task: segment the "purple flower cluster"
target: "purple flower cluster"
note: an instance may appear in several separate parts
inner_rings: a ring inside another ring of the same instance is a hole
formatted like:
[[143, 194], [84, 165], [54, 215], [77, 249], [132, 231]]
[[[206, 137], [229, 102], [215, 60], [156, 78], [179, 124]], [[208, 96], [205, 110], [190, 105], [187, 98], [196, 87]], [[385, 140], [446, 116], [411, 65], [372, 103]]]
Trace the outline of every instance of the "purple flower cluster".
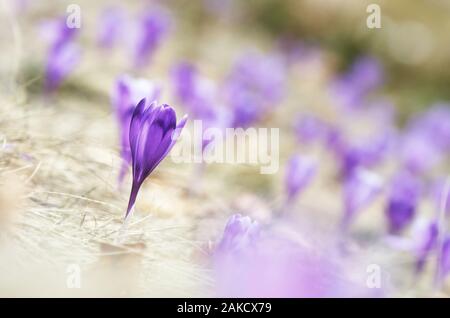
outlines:
[[109, 7], [103, 10], [98, 20], [98, 28], [97, 41], [99, 46], [106, 49], [110, 49], [119, 44], [127, 48], [131, 51], [131, 55], [134, 67], [138, 70], [148, 65], [156, 51], [167, 36], [171, 23], [171, 19], [167, 11], [161, 7], [155, 7], [144, 9], [138, 17], [128, 18], [121, 7]]

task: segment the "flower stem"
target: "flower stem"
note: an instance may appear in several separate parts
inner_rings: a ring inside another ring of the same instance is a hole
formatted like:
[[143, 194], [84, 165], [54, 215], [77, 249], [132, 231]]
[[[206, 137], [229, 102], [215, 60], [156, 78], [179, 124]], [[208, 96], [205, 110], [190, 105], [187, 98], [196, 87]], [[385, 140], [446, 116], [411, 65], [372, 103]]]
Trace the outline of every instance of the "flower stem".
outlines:
[[133, 181], [133, 182], [130, 195], [127, 211], [125, 216], [125, 220], [126, 219], [132, 210], [135, 204], [135, 203], [141, 184], [135, 181]]

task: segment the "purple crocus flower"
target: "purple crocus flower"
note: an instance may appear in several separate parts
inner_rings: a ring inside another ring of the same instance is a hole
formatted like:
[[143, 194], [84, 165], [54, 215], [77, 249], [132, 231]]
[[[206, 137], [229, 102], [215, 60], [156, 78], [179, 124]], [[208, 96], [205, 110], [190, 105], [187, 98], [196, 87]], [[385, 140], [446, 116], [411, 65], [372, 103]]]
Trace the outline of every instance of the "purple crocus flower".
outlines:
[[340, 142], [335, 149], [335, 154], [337, 157], [340, 164], [340, 173], [342, 177], [347, 178], [359, 167], [368, 168], [372, 168], [382, 163], [391, 147], [392, 133], [389, 129], [385, 129], [384, 131], [368, 138], [356, 141], [350, 141], [344, 140], [342, 136], [339, 142]]
[[172, 78], [174, 85], [176, 94], [180, 102], [187, 110], [190, 116], [197, 119], [208, 120], [215, 116], [217, 100], [217, 89], [214, 82], [203, 76], [198, 72], [194, 65], [187, 62], [181, 62], [175, 66], [172, 72]]
[[344, 214], [342, 222], [342, 227], [345, 231], [359, 212], [373, 202], [382, 189], [383, 184], [381, 178], [375, 173], [362, 169], [357, 169], [352, 175], [345, 179], [343, 188], [344, 194]]
[[[174, 86], [176, 95], [180, 103], [186, 110], [191, 118], [202, 121], [203, 132], [210, 128], [224, 129], [228, 124], [229, 120], [227, 114], [217, 102], [218, 98], [218, 91], [215, 83], [208, 78], [199, 73], [195, 66], [187, 61], [176, 64], [172, 71], [172, 79]], [[202, 152], [204, 152], [207, 146], [211, 144], [213, 138], [204, 138], [202, 141]]]
[[255, 53], [250, 53], [241, 57], [234, 66], [230, 75], [226, 83], [225, 92], [225, 98], [234, 115], [233, 124], [234, 127], [243, 127], [248, 126], [254, 122], [260, 120], [271, 108], [279, 103], [284, 96], [286, 76], [286, 68], [280, 57], [272, 55], [266, 55]]
[[104, 48], [111, 48], [114, 46], [121, 35], [121, 30], [123, 29], [125, 20], [123, 12], [120, 8], [112, 7], [108, 7], [102, 12], [98, 22], [98, 36], [97, 40], [99, 45]]
[[442, 161], [444, 157], [450, 153], [450, 111], [447, 104], [437, 104], [425, 112], [412, 119], [408, 125], [405, 133], [401, 141], [401, 159], [405, 167], [414, 173], [421, 174], [427, 172]]
[[147, 11], [139, 21], [139, 24], [137, 28], [136, 41], [134, 45], [134, 56], [135, 66], [139, 68], [145, 66], [149, 61], [149, 60], [161, 43], [168, 31], [170, 22], [168, 14], [161, 9], [153, 10]]
[[78, 28], [69, 28], [67, 25], [66, 17], [50, 20], [46, 20], [40, 24], [40, 34], [42, 38], [46, 41], [51, 48], [58, 48], [74, 40], [78, 33]]
[[198, 75], [198, 73], [194, 65], [188, 62], [180, 62], [173, 68], [171, 73], [176, 95], [180, 101], [184, 104], [189, 104], [193, 98], [194, 100], [196, 82]]
[[177, 124], [176, 119], [176, 114], [173, 108], [165, 104], [157, 106], [156, 102], [148, 103], [144, 97], [138, 104], [134, 110], [131, 120], [129, 134], [129, 139], [131, 151], [132, 161], [133, 182], [128, 206], [126, 216], [127, 217], [132, 210], [134, 206], [138, 192], [143, 182], [170, 151], [180, 134], [187, 121], [187, 116], [183, 117], [181, 121]]
[[433, 138], [430, 138], [424, 130], [411, 130], [406, 132], [401, 138], [400, 142], [400, 158], [404, 167], [413, 173], [420, 174], [427, 172], [439, 163], [443, 157], [443, 153], [433, 142]]
[[415, 131], [421, 131], [430, 142], [436, 147], [442, 151], [448, 153], [450, 152], [450, 104], [446, 103], [437, 103], [428, 108], [426, 112], [420, 114], [409, 123], [409, 129]]
[[41, 30], [50, 45], [47, 62], [45, 70], [45, 76], [44, 91], [47, 93], [51, 93], [57, 90], [66, 77], [71, 73], [79, 62], [81, 53], [80, 49], [73, 41], [77, 33], [77, 28], [68, 28], [65, 18], [53, 21], [49, 21], [44, 23]]
[[294, 129], [297, 136], [300, 142], [308, 144], [322, 139], [326, 136], [326, 130], [327, 128], [325, 123], [319, 118], [313, 115], [309, 114], [302, 114], [298, 119], [295, 124]]
[[160, 88], [152, 82], [145, 79], [138, 78], [134, 78], [124, 75], [118, 78], [112, 97], [112, 103], [119, 126], [121, 150], [121, 156], [123, 160], [122, 166], [119, 175], [119, 184], [121, 184], [128, 168], [131, 163], [131, 152], [129, 142], [129, 130], [131, 118], [135, 107], [143, 98], [152, 102], [158, 100], [160, 95]]
[[263, 109], [264, 107], [257, 96], [250, 94], [244, 90], [236, 91], [234, 98], [231, 102], [232, 108], [233, 119], [231, 123], [232, 127], [247, 127], [261, 119], [265, 112]]
[[216, 253], [234, 253], [246, 248], [254, 244], [259, 238], [261, 230], [260, 225], [247, 216], [242, 216], [239, 214], [235, 214], [230, 217], [225, 227], [223, 235], [221, 240], [216, 248]]
[[75, 44], [69, 43], [50, 50], [48, 57], [48, 61], [46, 66], [45, 75], [45, 84], [44, 89], [46, 93], [50, 93], [56, 91], [62, 83], [67, 77], [75, 68], [78, 64], [80, 60], [81, 52], [80, 48]]
[[337, 79], [332, 85], [332, 89], [333, 95], [343, 107], [349, 110], [361, 107], [367, 94], [376, 89], [382, 84], [384, 76], [382, 66], [379, 61], [371, 57], [361, 57], [355, 61], [350, 70]]
[[397, 234], [410, 224], [414, 217], [416, 212], [416, 208], [421, 194], [421, 185], [418, 179], [408, 172], [402, 172], [395, 176], [393, 180], [392, 180], [390, 192], [388, 198], [386, 209], [386, 213], [388, 224], [388, 229], [390, 233]]
[[285, 178], [285, 186], [287, 193], [287, 201], [292, 201], [312, 180], [317, 170], [317, 163], [313, 159], [306, 157], [295, 155], [289, 160], [286, 171]]

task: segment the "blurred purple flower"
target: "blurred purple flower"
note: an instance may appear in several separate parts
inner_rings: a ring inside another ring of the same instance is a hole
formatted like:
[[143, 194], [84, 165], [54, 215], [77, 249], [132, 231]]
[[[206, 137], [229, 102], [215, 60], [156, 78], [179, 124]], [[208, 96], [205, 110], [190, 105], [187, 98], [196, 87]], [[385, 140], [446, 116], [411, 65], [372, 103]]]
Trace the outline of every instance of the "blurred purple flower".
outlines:
[[441, 162], [444, 157], [450, 153], [450, 111], [447, 104], [437, 104], [429, 109], [424, 113], [418, 115], [411, 120], [401, 141], [401, 158], [404, 166], [412, 172], [420, 174], [425, 173]]
[[372, 168], [382, 163], [386, 157], [392, 145], [393, 136], [391, 131], [385, 129], [385, 130], [373, 136], [357, 141], [347, 141], [340, 137], [335, 143], [335, 153], [340, 164], [340, 173], [343, 178], [349, 178], [357, 168]]
[[334, 81], [331, 88], [334, 97], [337, 98], [339, 104], [343, 106], [346, 109], [353, 109], [361, 107], [367, 94], [380, 87], [384, 80], [384, 72], [381, 63], [377, 60], [371, 57], [361, 57], [355, 61], [349, 70]]
[[256, 53], [248, 53], [240, 58], [233, 67], [225, 86], [225, 97], [234, 115], [233, 124], [234, 127], [245, 127], [261, 119], [270, 109], [281, 101], [285, 94], [286, 70], [282, 59], [274, 55], [264, 55]]
[[317, 163], [309, 157], [305, 157], [298, 155], [294, 155], [289, 161], [286, 168], [285, 179], [285, 186], [287, 194], [287, 201], [291, 201], [298, 195], [309, 185], [317, 171]]
[[409, 129], [413, 131], [421, 131], [429, 141], [436, 147], [444, 152], [449, 153], [450, 151], [450, 104], [444, 103], [438, 103], [433, 105], [425, 112], [416, 116], [409, 124]]
[[440, 257], [439, 262], [439, 268], [438, 279], [442, 281], [450, 272], [450, 237], [446, 237], [442, 245]]
[[435, 146], [430, 138], [426, 135], [424, 131], [415, 130], [411, 131], [407, 131], [401, 138], [400, 149], [400, 158], [404, 167], [413, 173], [420, 174], [427, 172], [440, 162], [442, 158], [442, 151]]
[[133, 208], [140, 188], [143, 182], [170, 151], [178, 138], [187, 120], [186, 115], [177, 125], [175, 112], [173, 108], [165, 104], [157, 106], [155, 102], [147, 104], [146, 99], [142, 99], [134, 109], [130, 125], [129, 138], [132, 160], [133, 182], [128, 206], [126, 216], [127, 217]]
[[200, 75], [196, 68], [191, 64], [187, 62], [181, 62], [174, 67], [172, 71], [172, 79], [176, 94], [180, 102], [186, 109], [192, 118], [208, 120], [214, 117], [217, 109], [217, 89], [214, 82], [205, 77]]
[[332, 125], [327, 125], [325, 131], [324, 145], [332, 154], [338, 158], [340, 158], [342, 153], [343, 153], [347, 146], [346, 147], [346, 142], [345, 138], [344, 133], [338, 126]]
[[256, 221], [252, 221], [250, 217], [246, 216], [244, 217], [239, 214], [235, 214], [230, 217], [225, 227], [223, 235], [221, 240], [216, 248], [216, 253], [234, 253], [246, 248], [254, 244], [259, 238], [260, 233], [261, 229], [259, 225]]
[[143, 98], [151, 102], [158, 100], [160, 95], [160, 88], [156, 86], [153, 82], [143, 79], [133, 78], [123, 74], [116, 82], [112, 97], [112, 105], [115, 112], [119, 127], [121, 151], [122, 165], [119, 175], [119, 185], [121, 184], [128, 168], [131, 163], [131, 153], [129, 141], [129, 130], [131, 118], [135, 107]]
[[58, 88], [65, 79], [74, 69], [80, 60], [81, 53], [81, 49], [73, 42], [77, 33], [77, 28], [68, 28], [65, 18], [52, 21], [48, 21], [41, 25], [41, 32], [50, 45], [45, 70], [45, 76], [44, 89], [45, 93], [49, 94], [57, 90]]
[[108, 7], [102, 11], [101, 15], [98, 21], [98, 36], [97, 40], [99, 45], [104, 48], [112, 48], [120, 37], [124, 26], [125, 19], [123, 11], [119, 8], [115, 7]]
[[232, 117], [233, 117], [231, 125], [233, 127], [240, 127], [244, 128], [248, 127], [258, 121], [261, 120], [265, 112], [262, 108], [262, 104], [258, 97], [254, 95], [250, 94], [243, 90], [244, 91], [237, 91], [234, 99], [230, 102], [232, 106]]
[[45, 72], [45, 84], [44, 89], [46, 93], [50, 93], [56, 91], [62, 83], [67, 77], [75, 68], [78, 64], [80, 60], [81, 52], [80, 48], [75, 44], [70, 43], [51, 50], [49, 54]]
[[450, 216], [450, 179], [448, 178], [439, 180], [432, 185], [431, 194], [431, 198], [435, 203], [436, 209], [443, 212], [445, 216]]
[[[215, 83], [199, 73], [195, 66], [187, 62], [180, 62], [172, 70], [172, 80], [175, 92], [180, 104], [184, 107], [191, 118], [202, 121], [203, 132], [210, 128], [224, 129], [229, 123], [228, 115], [218, 103], [218, 92]], [[206, 147], [213, 142], [212, 138], [206, 138], [202, 133], [202, 151], [205, 151]]]
[[40, 35], [47, 43], [52, 49], [57, 49], [61, 46], [73, 41], [76, 37], [78, 33], [78, 28], [69, 28], [67, 25], [66, 16], [61, 18], [51, 20], [47, 20], [41, 23], [39, 27]]
[[425, 229], [425, 230], [420, 233], [420, 242], [416, 252], [417, 253], [416, 257], [416, 261], [415, 268], [417, 273], [422, 272], [424, 268], [428, 258], [436, 247], [438, 236], [438, 227], [437, 223], [433, 220]]
[[410, 224], [416, 214], [416, 210], [421, 194], [421, 185], [418, 179], [409, 173], [407, 172], [402, 172], [395, 176], [391, 183], [390, 193], [389, 194], [385, 213], [386, 213], [388, 224], [388, 229], [391, 234], [397, 234]]
[[351, 176], [345, 179], [343, 187], [344, 203], [344, 213], [342, 223], [342, 227], [345, 231], [358, 213], [372, 203], [377, 196], [381, 192], [383, 184], [382, 180], [376, 173], [361, 169], [357, 169]]
[[319, 118], [313, 115], [309, 114], [302, 114], [298, 119], [295, 124], [294, 130], [300, 142], [308, 144], [322, 139], [326, 136], [326, 130], [327, 128], [325, 123]]
[[183, 104], [187, 104], [194, 98], [196, 89], [196, 81], [198, 74], [195, 66], [190, 63], [186, 62], [180, 62], [174, 66], [171, 73], [172, 77], [172, 81], [175, 89], [175, 93], [178, 98]]
[[167, 34], [169, 29], [170, 19], [167, 13], [162, 9], [146, 11], [139, 21], [136, 38], [136, 42], [134, 44], [134, 58], [135, 66], [138, 68], [145, 66], [148, 62]]

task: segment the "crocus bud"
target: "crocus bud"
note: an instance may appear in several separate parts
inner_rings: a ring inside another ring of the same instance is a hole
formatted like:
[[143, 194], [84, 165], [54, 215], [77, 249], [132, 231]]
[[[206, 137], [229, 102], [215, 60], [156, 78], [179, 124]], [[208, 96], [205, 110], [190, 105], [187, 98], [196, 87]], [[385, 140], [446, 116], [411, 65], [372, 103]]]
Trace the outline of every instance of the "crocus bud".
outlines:
[[187, 119], [186, 115], [177, 125], [175, 110], [170, 106], [165, 104], [157, 106], [156, 102], [150, 103], [146, 103], [146, 99], [142, 99], [135, 108], [131, 120], [129, 134], [129, 140], [131, 152], [132, 162], [133, 181], [126, 217], [128, 216], [134, 206], [139, 189], [144, 181], [169, 152], [175, 143], [181, 133], [182, 128], [185, 126]]
[[122, 166], [119, 175], [119, 185], [122, 182], [129, 165], [131, 164], [131, 152], [129, 142], [129, 131], [131, 118], [135, 107], [143, 98], [151, 102], [158, 100], [161, 91], [159, 87], [152, 82], [141, 78], [134, 78], [124, 75], [119, 77], [113, 90], [112, 103], [119, 126], [121, 149], [121, 156], [123, 160]]

